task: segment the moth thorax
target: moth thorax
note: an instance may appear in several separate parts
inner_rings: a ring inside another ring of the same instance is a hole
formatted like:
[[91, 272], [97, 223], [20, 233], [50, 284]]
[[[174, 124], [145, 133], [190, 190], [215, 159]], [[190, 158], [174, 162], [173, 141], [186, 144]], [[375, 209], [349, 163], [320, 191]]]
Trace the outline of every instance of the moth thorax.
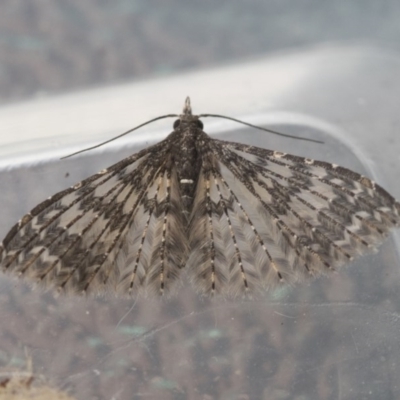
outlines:
[[182, 200], [183, 212], [188, 218], [192, 207], [194, 196], [198, 180], [198, 176], [201, 168], [201, 160], [193, 140], [188, 137], [182, 139], [179, 153], [176, 154], [175, 159], [175, 163], [179, 187]]

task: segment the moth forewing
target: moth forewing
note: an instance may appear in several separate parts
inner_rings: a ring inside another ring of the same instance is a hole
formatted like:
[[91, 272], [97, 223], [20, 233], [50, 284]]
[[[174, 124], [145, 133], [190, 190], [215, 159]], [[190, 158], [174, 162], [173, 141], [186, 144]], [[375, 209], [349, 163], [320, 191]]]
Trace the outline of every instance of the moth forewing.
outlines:
[[[392, 227], [399, 225], [400, 204], [385, 190], [367, 177], [337, 165], [253, 146], [213, 139], [204, 132], [200, 116], [192, 115], [190, 101], [187, 97], [183, 112], [174, 123], [173, 131], [166, 139], [127, 158], [42, 202], [20, 220], [8, 233], [0, 247], [1, 266], [3, 271], [16, 275], [22, 275], [46, 288], [54, 288], [66, 293], [104, 293], [108, 291], [124, 295], [156, 295], [173, 293], [186, 278], [197, 292], [235, 297], [257, 293], [284, 284], [290, 284], [336, 270], [356, 257], [375, 250]], [[172, 114], [156, 118], [138, 127], [156, 120], [177, 115]], [[250, 125], [230, 117], [218, 116]], [[263, 128], [258, 128], [276, 134], [280, 133]], [[205, 113], [202, 117], [217, 116]]]

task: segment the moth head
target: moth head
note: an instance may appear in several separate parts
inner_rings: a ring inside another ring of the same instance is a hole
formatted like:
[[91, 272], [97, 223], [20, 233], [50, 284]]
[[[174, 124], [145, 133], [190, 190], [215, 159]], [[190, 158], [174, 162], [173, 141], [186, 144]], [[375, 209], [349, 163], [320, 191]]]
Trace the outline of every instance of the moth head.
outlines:
[[180, 130], [185, 129], [191, 125], [192, 126], [194, 125], [196, 128], [203, 129], [203, 125], [202, 121], [200, 121], [198, 116], [192, 114], [191, 104], [190, 101], [190, 97], [186, 97], [184, 105], [182, 114], [178, 117], [180, 118], [174, 121], [173, 128], [175, 130]]
[[187, 129], [188, 126], [191, 125], [202, 130], [203, 128], [203, 124], [201, 120], [200, 120], [198, 116], [189, 115], [182, 114], [179, 119], [175, 120], [173, 127], [174, 130], [182, 130]]

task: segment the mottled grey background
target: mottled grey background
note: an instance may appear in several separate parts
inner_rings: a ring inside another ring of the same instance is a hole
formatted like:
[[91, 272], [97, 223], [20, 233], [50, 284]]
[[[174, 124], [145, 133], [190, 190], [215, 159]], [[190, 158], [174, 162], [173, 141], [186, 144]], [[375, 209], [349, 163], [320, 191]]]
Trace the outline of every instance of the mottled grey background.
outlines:
[[372, 42], [381, 47], [400, 49], [400, 2], [396, 0], [389, 1], [361, 0], [352, 1], [344, 0], [329, 1], [311, 0], [222, 0], [218, 1], [168, 0], [118, 0], [114, 1], [94, 0], [0, 0], [0, 101], [5, 102], [33, 96], [154, 76], [158, 76], [195, 68], [228, 63], [257, 56], [268, 52], [332, 41], [360, 41]]

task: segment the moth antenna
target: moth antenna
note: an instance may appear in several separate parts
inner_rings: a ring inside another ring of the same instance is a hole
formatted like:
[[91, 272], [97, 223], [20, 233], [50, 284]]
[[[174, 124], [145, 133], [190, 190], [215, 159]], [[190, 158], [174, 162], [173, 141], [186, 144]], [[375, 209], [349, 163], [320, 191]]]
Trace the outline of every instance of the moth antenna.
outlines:
[[202, 114], [198, 116], [199, 118], [208, 117], [212, 117], [225, 119], [229, 120], [260, 130], [264, 131], [281, 136], [294, 139], [299, 140], [307, 141], [322, 144], [324, 144], [324, 142], [319, 140], [306, 138], [302, 138], [300, 137], [282, 133], [277, 131], [261, 127], [262, 126], [255, 125], [230, 117], [222, 115], [214, 114]]
[[[115, 140], [128, 134], [144, 126], [154, 122], [158, 120], [175, 117], [179, 117], [179, 115], [175, 114], [166, 114], [168, 115], [161, 116], [154, 118], [135, 127], [126, 131], [123, 133], [103, 142], [99, 144], [86, 148], [70, 154], [61, 158], [61, 159], [65, 159], [84, 152], [100, 147]], [[190, 106], [190, 99], [189, 101], [189, 108]]]

